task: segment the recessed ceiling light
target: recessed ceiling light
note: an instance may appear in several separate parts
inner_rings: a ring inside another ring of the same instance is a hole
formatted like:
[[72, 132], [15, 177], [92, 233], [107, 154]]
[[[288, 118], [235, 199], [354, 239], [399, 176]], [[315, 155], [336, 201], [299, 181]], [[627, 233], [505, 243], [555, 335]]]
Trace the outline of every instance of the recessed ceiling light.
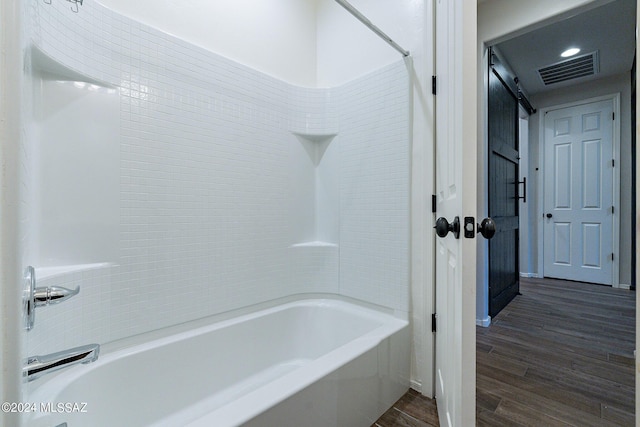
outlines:
[[575, 55], [580, 52], [580, 49], [578, 48], [570, 48], [561, 53], [561, 57], [569, 57]]

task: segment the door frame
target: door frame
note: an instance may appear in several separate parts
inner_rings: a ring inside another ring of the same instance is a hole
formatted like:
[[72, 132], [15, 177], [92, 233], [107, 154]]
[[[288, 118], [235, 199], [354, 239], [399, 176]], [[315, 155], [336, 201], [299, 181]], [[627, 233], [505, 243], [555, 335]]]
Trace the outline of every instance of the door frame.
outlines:
[[[468, 75], [467, 70], [463, 70], [464, 78], [476, 78], [476, 87], [478, 99], [477, 110], [477, 140], [485, 157], [488, 149], [487, 118], [487, 90], [488, 78], [486, 73], [482, 71], [488, 48], [499, 43], [548, 24], [560, 21], [581, 12], [606, 4], [612, 0], [565, 0], [561, 2], [554, 0], [538, 0], [534, 2], [515, 2], [511, 0], [483, 0], [478, 3], [477, 17], [478, 21], [476, 44], [478, 51], [478, 74], [474, 76]], [[477, 310], [476, 324], [480, 326], [488, 326], [492, 323], [488, 313], [488, 269], [486, 265], [488, 258], [488, 243], [479, 241], [478, 245], [476, 302]], [[488, 185], [486, 170], [480, 158], [478, 168], [478, 180], [486, 189]], [[480, 191], [478, 199], [478, 216], [486, 216], [488, 206], [485, 199]], [[530, 237], [537, 239], [534, 234]]]
[[[529, 30], [552, 22], [556, 22], [584, 10], [605, 4], [610, 0], [567, 0], [560, 2], [553, 0], [539, 0], [535, 2], [514, 2], [510, 0], [482, 0], [478, 5], [478, 21], [476, 45], [478, 52], [478, 70], [482, 70], [482, 62], [485, 49], [491, 45], [524, 33]], [[483, 120], [486, 112], [483, 95], [483, 73], [472, 75], [466, 70], [461, 70], [464, 78], [475, 79], [478, 94], [477, 115], [477, 139], [479, 144], [484, 143], [485, 129]], [[478, 246], [478, 266], [477, 279], [478, 283], [476, 303], [479, 308], [478, 313], [482, 316], [482, 310], [486, 305], [486, 295], [483, 290], [485, 273], [483, 264], [484, 256], [482, 246]], [[636, 333], [636, 342], [640, 344], [640, 316], [637, 316], [635, 325]], [[637, 7], [636, 18], [637, 27], [640, 27], [640, 0], [636, 0]], [[640, 415], [640, 393], [636, 393], [636, 414]], [[482, 168], [479, 166], [478, 181], [483, 182], [486, 177]], [[635, 205], [640, 208], [640, 187], [636, 187], [637, 200]], [[486, 213], [479, 198], [478, 215]], [[636, 309], [640, 314], [640, 295], [636, 295]], [[640, 126], [636, 125], [633, 130], [640, 141]], [[640, 372], [640, 356], [635, 360], [636, 372]], [[636, 374], [636, 389], [640, 391], [640, 375]], [[640, 43], [636, 43], [636, 57], [640, 58]], [[640, 125], [640, 110], [636, 109], [636, 122]], [[636, 234], [640, 234], [640, 221], [636, 221]], [[640, 81], [640, 67], [636, 67], [636, 78]], [[636, 156], [636, 167], [640, 170], [640, 156]], [[640, 251], [635, 254], [637, 264], [640, 265]], [[640, 268], [636, 272], [636, 281], [640, 283]], [[475, 366], [466, 368], [475, 372]]]
[[[2, 369], [2, 383], [0, 387], [0, 399], [4, 402], [20, 402], [22, 394], [22, 343], [24, 339], [24, 330], [22, 326], [22, 280], [21, 261], [24, 235], [19, 234], [23, 207], [20, 198], [20, 170], [25, 160], [21, 148], [23, 124], [21, 118], [22, 107], [26, 101], [23, 97], [24, 68], [22, 22], [25, 11], [22, 2], [16, 0], [0, 1], [0, 48], [3, 53], [0, 57], [0, 160], [2, 171], [0, 178], [0, 318], [4, 326], [4, 333], [0, 341], [0, 369]], [[20, 425], [21, 414], [16, 412], [0, 412], [0, 425]]]
[[613, 169], [613, 186], [615, 190], [613, 196], [614, 213], [613, 218], [613, 248], [614, 252], [612, 286], [614, 288], [620, 288], [619, 271], [619, 262], [620, 258], [619, 249], [620, 222], [618, 218], [620, 214], [620, 161], [619, 157], [620, 149], [620, 125], [621, 121], [620, 106], [621, 95], [619, 92], [547, 107], [539, 109], [539, 139], [538, 150], [540, 170], [538, 174], [536, 185], [539, 190], [537, 200], [538, 207], [537, 218], [538, 231], [537, 235], [538, 245], [538, 277], [545, 277], [544, 266], [544, 196], [545, 198], [544, 187], [546, 169], [544, 151], [546, 143], [545, 128], [545, 116], [547, 112], [565, 108], [569, 108], [591, 103], [610, 100], [613, 102], [613, 113], [618, 119], [613, 121], [613, 158], [616, 165]]

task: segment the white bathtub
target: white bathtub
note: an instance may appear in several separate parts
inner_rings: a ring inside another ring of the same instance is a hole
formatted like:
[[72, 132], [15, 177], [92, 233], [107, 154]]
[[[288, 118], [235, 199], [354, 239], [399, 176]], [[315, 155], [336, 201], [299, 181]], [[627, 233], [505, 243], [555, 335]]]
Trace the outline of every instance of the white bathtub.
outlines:
[[28, 402], [33, 403], [86, 403], [85, 412], [34, 412], [25, 417], [27, 427], [54, 427], [66, 422], [68, 427], [105, 426], [217, 426], [369, 426], [408, 389], [409, 361], [409, 323], [386, 313], [342, 300], [324, 298], [293, 301], [206, 325], [201, 322], [190, 329], [150, 339], [112, 351], [105, 347], [98, 361], [89, 365], [76, 366], [36, 381]]

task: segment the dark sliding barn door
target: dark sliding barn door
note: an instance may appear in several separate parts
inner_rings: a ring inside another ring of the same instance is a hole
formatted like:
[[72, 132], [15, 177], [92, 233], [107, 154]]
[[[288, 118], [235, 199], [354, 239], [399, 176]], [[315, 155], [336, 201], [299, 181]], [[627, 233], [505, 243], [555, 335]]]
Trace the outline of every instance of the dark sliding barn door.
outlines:
[[515, 95], [498, 76], [497, 71], [491, 66], [489, 74], [488, 113], [488, 135], [489, 143], [488, 166], [488, 180], [489, 216], [496, 222], [497, 234], [488, 242], [489, 248], [489, 315], [494, 318], [519, 292], [519, 265], [518, 170], [519, 157], [518, 148], [518, 101]]

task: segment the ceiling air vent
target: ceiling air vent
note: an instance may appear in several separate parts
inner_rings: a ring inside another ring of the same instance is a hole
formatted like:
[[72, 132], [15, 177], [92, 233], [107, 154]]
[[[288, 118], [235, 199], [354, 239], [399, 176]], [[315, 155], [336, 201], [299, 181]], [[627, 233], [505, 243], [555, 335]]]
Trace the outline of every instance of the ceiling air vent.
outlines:
[[598, 50], [587, 54], [583, 55], [566, 60], [538, 69], [538, 72], [544, 84], [548, 85], [586, 76], [597, 74], [599, 70]]

